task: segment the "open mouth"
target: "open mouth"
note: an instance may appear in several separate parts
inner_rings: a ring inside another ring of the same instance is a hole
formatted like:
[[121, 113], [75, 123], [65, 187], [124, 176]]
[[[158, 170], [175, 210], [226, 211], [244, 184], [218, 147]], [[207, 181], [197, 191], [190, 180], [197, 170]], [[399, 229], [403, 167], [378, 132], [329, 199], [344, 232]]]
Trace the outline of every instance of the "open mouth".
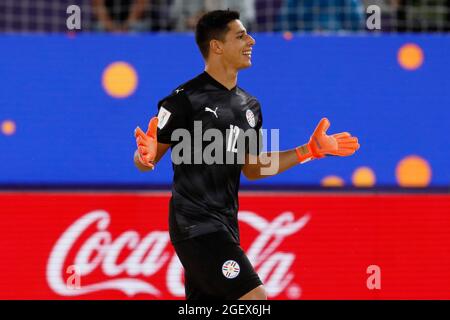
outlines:
[[247, 57], [251, 58], [252, 52], [252, 50], [245, 50], [247, 51], [243, 51], [243, 55], [247, 56]]

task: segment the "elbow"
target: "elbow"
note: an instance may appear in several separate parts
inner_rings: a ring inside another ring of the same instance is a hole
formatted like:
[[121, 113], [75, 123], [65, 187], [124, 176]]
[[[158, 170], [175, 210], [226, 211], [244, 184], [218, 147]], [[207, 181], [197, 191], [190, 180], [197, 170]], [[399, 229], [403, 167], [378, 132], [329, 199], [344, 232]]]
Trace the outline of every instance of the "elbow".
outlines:
[[243, 174], [246, 178], [248, 180], [253, 181], [258, 179], [259, 177], [259, 176], [255, 174], [255, 173], [248, 170], [243, 170]]
[[257, 179], [255, 177], [244, 174], [244, 176], [245, 176], [247, 180], [252, 181], [253, 181]]

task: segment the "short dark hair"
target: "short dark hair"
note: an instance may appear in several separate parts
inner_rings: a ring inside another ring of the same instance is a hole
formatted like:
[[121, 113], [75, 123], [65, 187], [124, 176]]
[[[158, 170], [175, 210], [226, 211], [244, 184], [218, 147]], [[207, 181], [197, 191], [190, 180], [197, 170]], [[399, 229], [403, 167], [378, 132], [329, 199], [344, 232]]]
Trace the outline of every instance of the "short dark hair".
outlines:
[[202, 56], [206, 59], [209, 54], [209, 44], [211, 40], [216, 39], [222, 41], [224, 40], [226, 34], [229, 30], [228, 23], [234, 20], [238, 20], [240, 16], [239, 12], [235, 11], [227, 10], [217, 10], [206, 13], [199, 20], [196, 26], [195, 36], [197, 44], [201, 52]]

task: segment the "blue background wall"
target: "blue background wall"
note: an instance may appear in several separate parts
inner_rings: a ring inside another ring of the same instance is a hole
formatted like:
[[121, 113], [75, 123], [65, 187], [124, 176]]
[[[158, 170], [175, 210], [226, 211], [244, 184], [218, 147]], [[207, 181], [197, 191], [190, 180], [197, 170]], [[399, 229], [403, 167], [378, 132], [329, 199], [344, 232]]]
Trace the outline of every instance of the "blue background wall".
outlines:
[[[157, 101], [177, 86], [201, 72], [204, 66], [191, 35], [158, 35], [130, 36], [100, 35], [54, 36], [0, 36], [0, 121], [11, 120], [17, 125], [14, 135], [0, 134], [0, 184], [171, 184], [172, 173], [169, 155], [162, 161], [155, 172], [148, 174], [137, 172], [132, 160], [135, 144], [133, 133], [135, 126], [146, 128], [149, 118], [155, 114]], [[327, 116], [331, 121], [330, 133], [348, 131], [359, 137], [361, 148], [355, 156], [347, 158], [331, 158], [296, 167], [278, 176], [255, 182], [243, 180], [243, 184], [319, 185], [324, 176], [336, 175], [345, 180], [346, 185], [351, 185], [351, 176], [357, 167], [368, 166], [375, 172], [377, 186], [396, 186], [395, 169], [399, 161], [409, 155], [418, 155], [427, 161], [432, 169], [432, 186], [449, 186], [450, 182], [448, 133], [450, 121], [450, 36], [348, 36], [344, 37], [298, 36], [287, 42], [281, 35], [255, 34], [257, 43], [253, 52], [253, 67], [240, 73], [239, 85], [260, 99], [263, 108], [264, 128], [280, 128], [281, 150], [305, 143], [321, 117]], [[121, 99], [111, 97], [102, 87], [102, 73], [108, 65], [117, 61], [125, 61], [135, 68], [139, 80], [137, 89], [131, 96]], [[405, 43], [415, 43], [421, 47], [425, 56], [424, 64], [415, 71], [406, 71], [397, 62], [397, 52]]]

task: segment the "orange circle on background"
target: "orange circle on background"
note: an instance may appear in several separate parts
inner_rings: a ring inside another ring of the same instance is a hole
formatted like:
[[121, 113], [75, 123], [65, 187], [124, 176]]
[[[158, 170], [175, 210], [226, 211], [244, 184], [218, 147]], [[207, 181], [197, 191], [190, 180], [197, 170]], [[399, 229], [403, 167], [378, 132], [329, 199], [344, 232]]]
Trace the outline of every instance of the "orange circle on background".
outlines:
[[125, 62], [118, 61], [120, 62], [115, 62], [107, 66], [103, 73], [102, 78], [102, 83], [103, 87], [108, 94], [115, 98], [125, 98], [133, 94], [137, 87], [138, 82], [138, 78], [137, 73], [133, 67], [133, 66]]
[[352, 176], [352, 181], [354, 186], [361, 187], [371, 187], [375, 185], [376, 178], [374, 173], [372, 169], [368, 167], [358, 167], [354, 172]]
[[399, 185], [403, 187], [424, 187], [428, 186], [431, 180], [432, 172], [431, 168], [428, 162], [424, 159], [419, 156], [411, 155], [404, 158], [397, 164], [396, 171], [396, 178]]
[[398, 62], [400, 66], [407, 70], [415, 70], [419, 68], [423, 64], [424, 58], [424, 54], [422, 49], [417, 44], [409, 43], [402, 46], [399, 50], [397, 56]]
[[344, 180], [338, 176], [330, 175], [331, 176], [326, 176], [326, 177], [322, 179], [321, 184], [322, 186], [327, 187], [340, 187], [344, 186]]
[[10, 120], [6, 120], [2, 122], [1, 129], [3, 134], [7, 135], [11, 135], [15, 133], [16, 131], [16, 125], [14, 121]]

